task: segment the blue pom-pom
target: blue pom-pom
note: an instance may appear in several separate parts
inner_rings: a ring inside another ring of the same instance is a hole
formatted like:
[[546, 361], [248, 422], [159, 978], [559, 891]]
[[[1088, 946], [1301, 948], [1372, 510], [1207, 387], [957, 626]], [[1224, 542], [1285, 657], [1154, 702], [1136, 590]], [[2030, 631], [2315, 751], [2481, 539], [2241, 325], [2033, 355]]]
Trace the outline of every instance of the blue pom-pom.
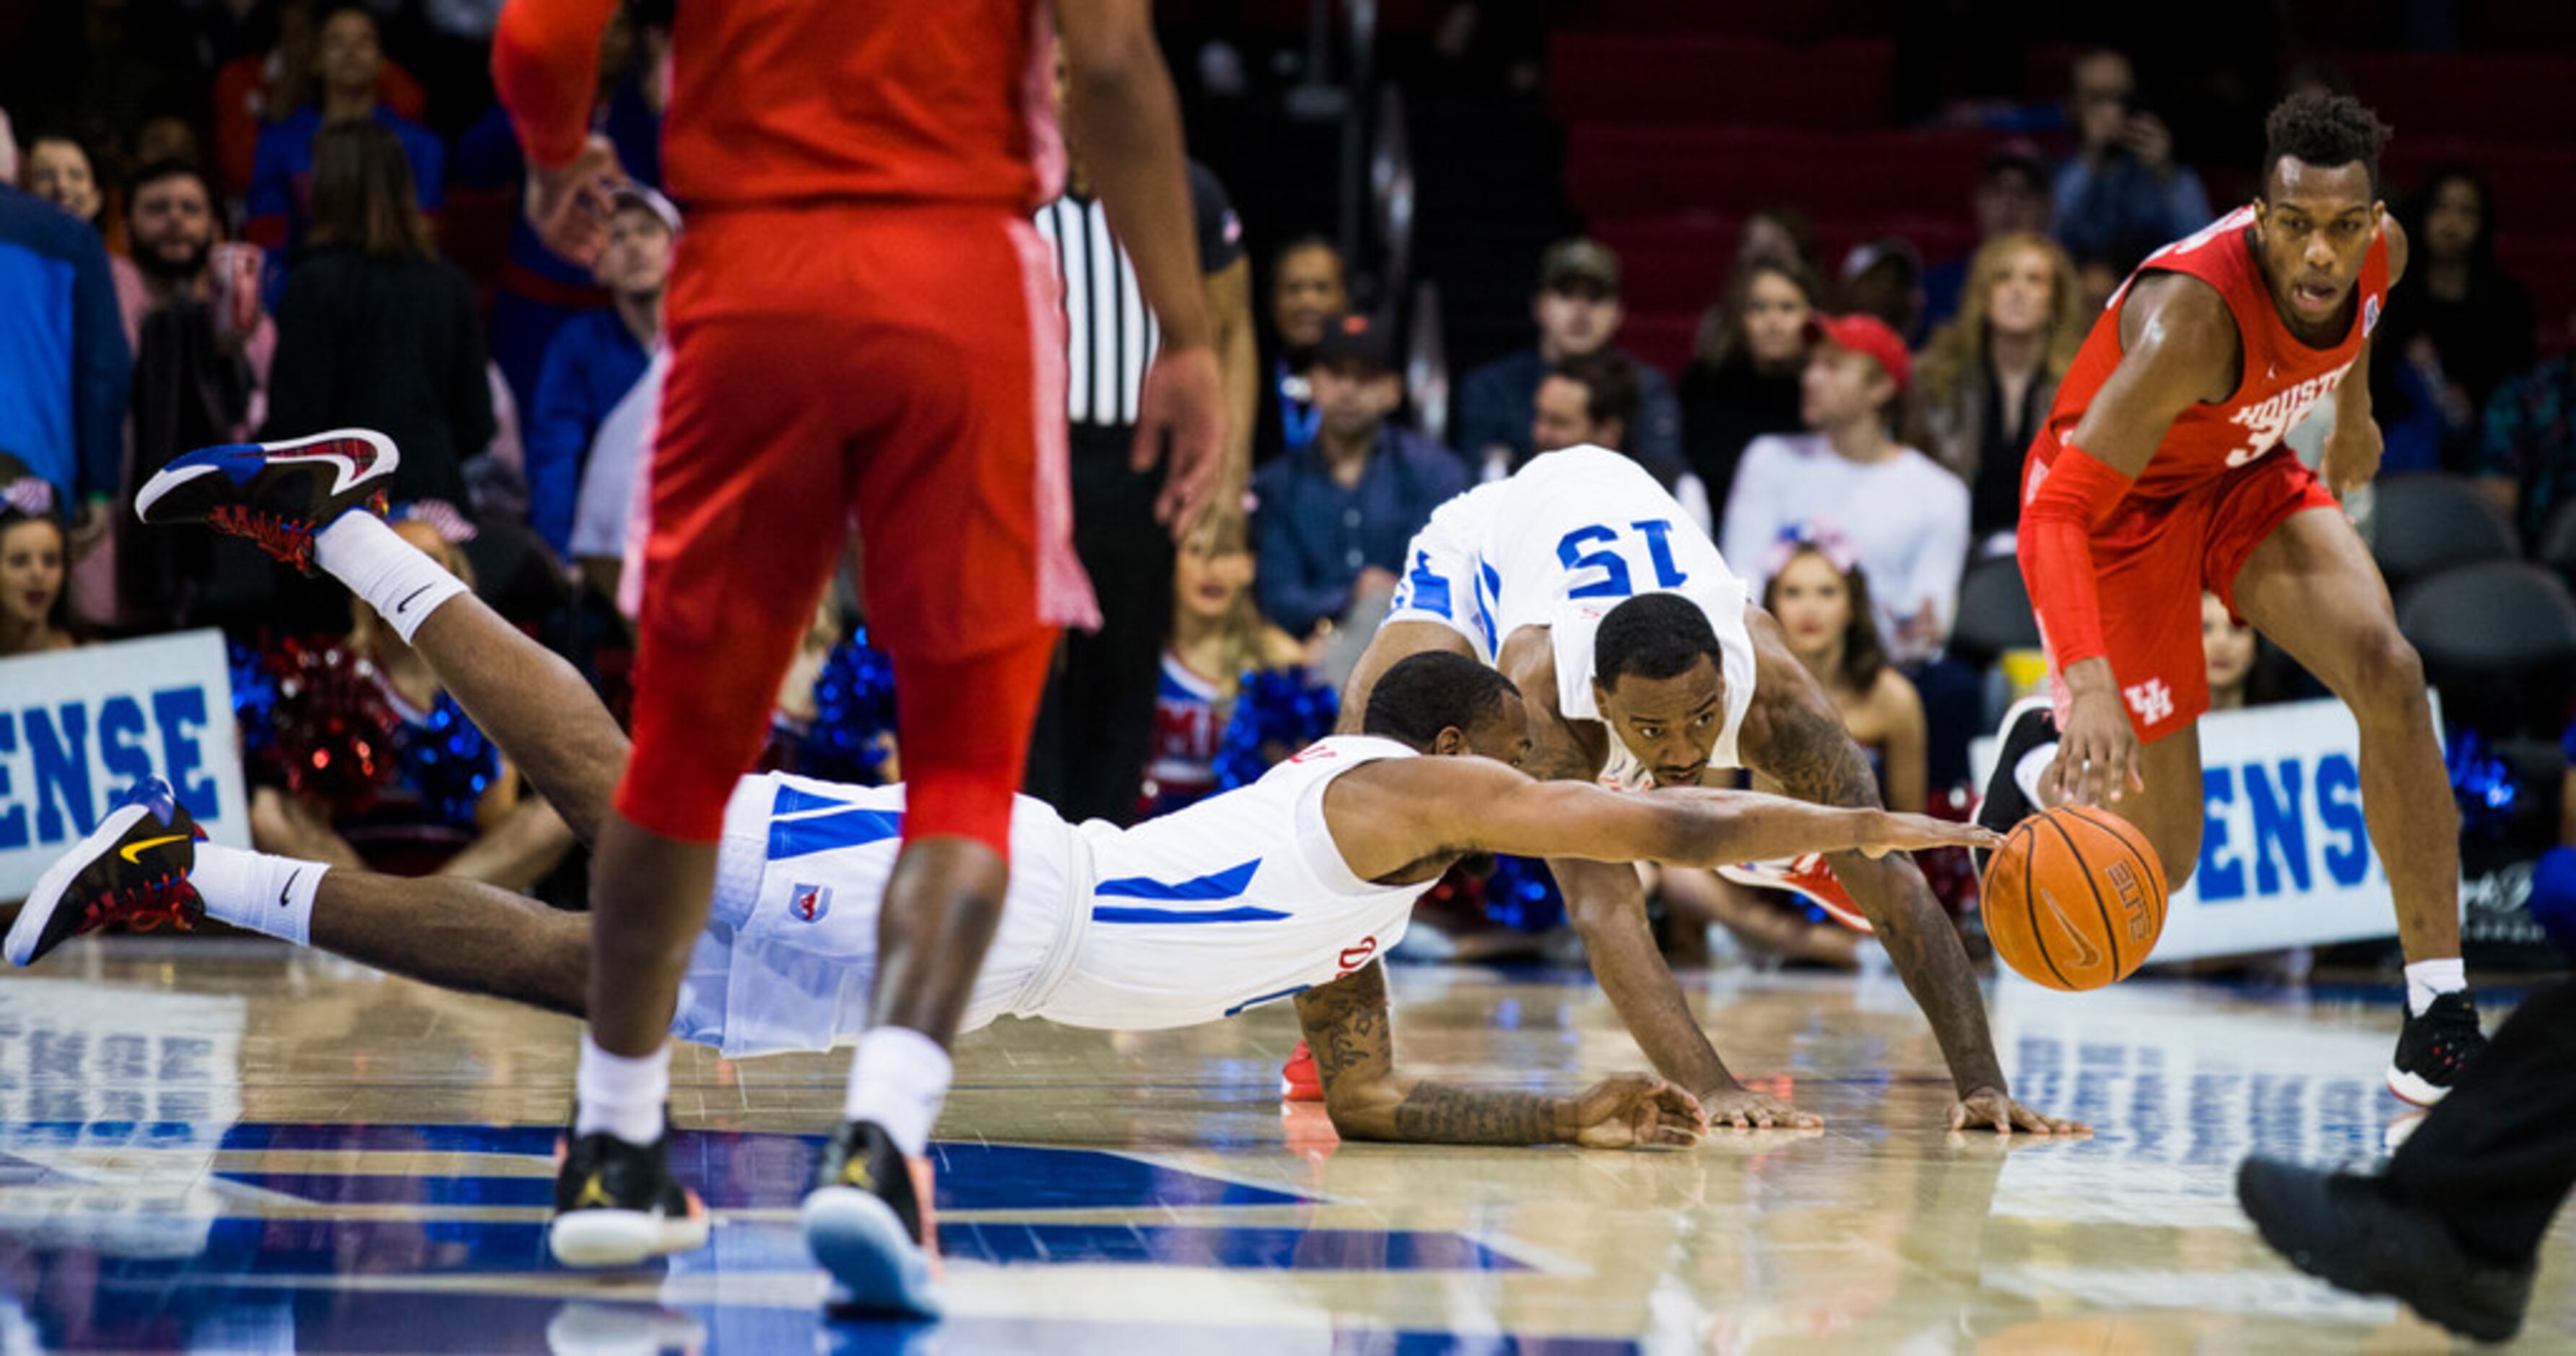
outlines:
[[401, 723], [393, 735], [397, 783], [418, 795], [429, 815], [455, 826], [472, 827], [478, 802], [499, 776], [499, 748], [472, 722], [452, 695], [443, 691], [422, 724]]
[[1256, 780], [1275, 763], [1331, 733], [1339, 714], [1338, 695], [1331, 687], [1315, 682], [1302, 668], [1248, 672], [1242, 678], [1230, 717], [1213, 761], [1218, 790], [1231, 790]]
[[808, 776], [860, 785], [878, 785], [884, 781], [884, 764], [897, 724], [897, 705], [891, 656], [871, 646], [864, 628], [829, 654], [814, 684], [815, 718], [798, 746], [795, 770]]
[[2452, 740], [2445, 756], [2461, 817], [2463, 838], [2500, 836], [2505, 833], [2521, 799], [2521, 787], [2508, 763], [2490, 754], [2487, 742], [2475, 729], [2463, 729]]
[[2571, 959], [2576, 959], [2576, 848], [2554, 847], [2541, 857], [2535, 867], [2528, 902], [2529, 912], [2553, 943]]
[[1495, 859], [1495, 870], [1485, 883], [1485, 906], [1488, 917], [1501, 925], [1523, 932], [1549, 932], [1565, 921], [1565, 903], [1551, 873], [1542, 860], [1501, 855]]

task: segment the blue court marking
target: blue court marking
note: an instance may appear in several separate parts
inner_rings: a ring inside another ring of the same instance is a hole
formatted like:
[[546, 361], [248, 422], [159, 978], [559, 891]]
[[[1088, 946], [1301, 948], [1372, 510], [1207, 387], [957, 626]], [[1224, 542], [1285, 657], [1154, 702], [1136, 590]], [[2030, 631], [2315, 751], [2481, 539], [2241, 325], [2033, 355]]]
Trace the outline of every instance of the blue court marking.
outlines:
[[1092, 912], [1092, 921], [1114, 924], [1152, 924], [1157, 923], [1192, 924], [1275, 920], [1290, 916], [1286, 912], [1246, 905], [1213, 912], [1199, 912], [1124, 906], [1098, 906]]
[[[944, 1210], [1028, 1210], [1309, 1204], [1310, 1195], [1228, 1181], [1101, 1150], [996, 1144], [935, 1142], [930, 1148], [937, 1172], [935, 1206]], [[794, 1208], [809, 1185], [820, 1136], [682, 1130], [670, 1136], [673, 1171], [714, 1209]], [[550, 1157], [558, 1131], [543, 1126], [245, 1124], [232, 1127], [220, 1145], [225, 1150], [288, 1150], [399, 1154], [434, 1152]], [[551, 1204], [551, 1178], [479, 1175], [420, 1177], [392, 1175], [236, 1172], [217, 1173], [222, 1179], [320, 1202], [541, 1206]]]
[[1094, 895], [1172, 901], [1211, 901], [1237, 897], [1245, 891], [1263, 860], [1255, 858], [1226, 869], [1180, 882], [1168, 882], [1144, 876], [1119, 878], [1100, 882], [1094, 886]]
[[860, 847], [897, 838], [901, 835], [904, 818], [901, 812], [847, 808], [837, 812], [772, 821], [768, 837], [768, 858], [774, 862], [827, 851]]

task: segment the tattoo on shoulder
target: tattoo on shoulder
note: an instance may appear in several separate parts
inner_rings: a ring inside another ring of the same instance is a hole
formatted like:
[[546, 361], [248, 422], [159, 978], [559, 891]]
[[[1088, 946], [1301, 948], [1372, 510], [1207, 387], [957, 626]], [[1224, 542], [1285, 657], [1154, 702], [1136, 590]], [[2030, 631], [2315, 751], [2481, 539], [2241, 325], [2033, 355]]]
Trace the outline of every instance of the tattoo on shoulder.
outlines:
[[1878, 808], [1881, 802], [1876, 779], [1838, 716], [1794, 697], [1773, 704], [1754, 769], [1776, 780], [1788, 795], [1814, 803], [1848, 807]]

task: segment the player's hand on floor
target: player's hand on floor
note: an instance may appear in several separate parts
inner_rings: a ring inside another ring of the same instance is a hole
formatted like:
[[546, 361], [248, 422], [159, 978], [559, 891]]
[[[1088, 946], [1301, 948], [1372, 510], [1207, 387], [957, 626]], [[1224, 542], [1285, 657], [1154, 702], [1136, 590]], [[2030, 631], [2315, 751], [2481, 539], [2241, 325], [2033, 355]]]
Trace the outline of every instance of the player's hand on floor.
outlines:
[[1624, 1148], [1654, 1146], [1689, 1146], [1699, 1141], [1703, 1116], [1698, 1101], [1679, 1087], [1653, 1075], [1632, 1073], [1608, 1077], [1575, 1097], [1576, 1143], [1587, 1148]]
[[1214, 489], [1221, 466], [1225, 433], [1221, 382], [1214, 352], [1205, 346], [1161, 350], [1149, 370], [1139, 397], [1139, 418], [1131, 465], [1137, 472], [1149, 471], [1168, 443], [1169, 453], [1165, 484], [1155, 503], [1156, 518], [1179, 540], [1195, 526]]
[[1993, 850], [2001, 847], [2004, 838], [1996, 832], [1973, 823], [1941, 820], [1925, 815], [1897, 812], [1881, 812], [1882, 825], [1874, 830], [1872, 841], [1862, 844], [1859, 849], [1866, 857], [1879, 858], [1892, 851], [1907, 852], [1952, 847]]
[[1822, 1126], [1821, 1116], [1800, 1109], [1789, 1102], [1738, 1084], [1704, 1094], [1698, 1100], [1708, 1126], [1748, 1129], [1791, 1128], [1813, 1128]]
[[2001, 1135], [2009, 1135], [2019, 1131], [2039, 1135], [2090, 1135], [2091, 1127], [2080, 1122], [2040, 1114], [2025, 1107], [2000, 1090], [1987, 1088], [1978, 1090], [1952, 1106], [1948, 1126], [1952, 1131], [1990, 1129]]
[[2075, 693], [2062, 733], [2057, 756], [2041, 778], [2042, 799], [2046, 804], [2103, 806], [2119, 801], [2126, 793], [2145, 790], [2140, 770], [2141, 748], [2115, 688]]

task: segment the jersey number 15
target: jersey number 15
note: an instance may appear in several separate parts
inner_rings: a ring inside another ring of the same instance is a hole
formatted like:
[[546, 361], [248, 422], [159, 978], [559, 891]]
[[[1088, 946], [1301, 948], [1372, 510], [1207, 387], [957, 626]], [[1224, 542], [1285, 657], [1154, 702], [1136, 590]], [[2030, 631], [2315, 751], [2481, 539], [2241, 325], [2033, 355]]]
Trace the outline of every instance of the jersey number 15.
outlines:
[[[1557, 556], [1569, 572], [1598, 570], [1601, 575], [1578, 583], [1568, 591], [1568, 598], [1627, 597], [1634, 594], [1629, 561], [1617, 548], [1623, 534], [1607, 525], [1590, 525], [1566, 533], [1557, 544]], [[1689, 576], [1676, 565], [1669, 540], [1674, 525], [1667, 519], [1633, 522], [1628, 526], [1644, 538], [1658, 590], [1676, 589], [1685, 583]]]

